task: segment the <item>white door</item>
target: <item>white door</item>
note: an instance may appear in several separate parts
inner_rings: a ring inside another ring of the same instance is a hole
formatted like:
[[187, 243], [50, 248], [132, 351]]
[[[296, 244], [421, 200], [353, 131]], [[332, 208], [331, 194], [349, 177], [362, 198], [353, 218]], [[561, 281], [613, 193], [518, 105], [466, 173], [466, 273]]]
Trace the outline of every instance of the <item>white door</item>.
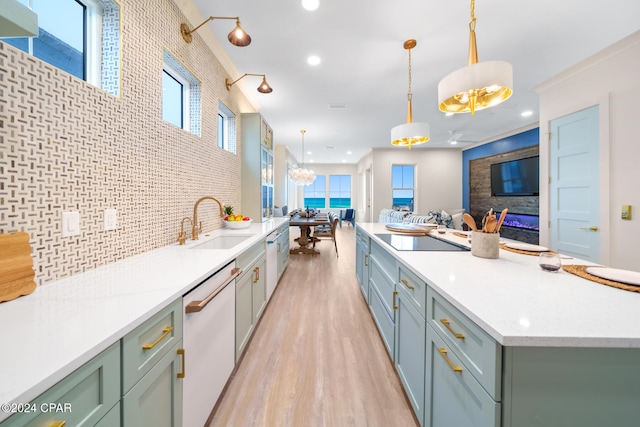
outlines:
[[550, 243], [552, 248], [562, 253], [593, 262], [599, 262], [600, 254], [599, 209], [600, 203], [599, 180], [599, 107], [595, 106], [551, 121], [550, 126], [550, 186], [549, 193]]
[[373, 222], [371, 208], [372, 201], [371, 190], [371, 170], [369, 167], [365, 172], [365, 211], [364, 220], [367, 222]]

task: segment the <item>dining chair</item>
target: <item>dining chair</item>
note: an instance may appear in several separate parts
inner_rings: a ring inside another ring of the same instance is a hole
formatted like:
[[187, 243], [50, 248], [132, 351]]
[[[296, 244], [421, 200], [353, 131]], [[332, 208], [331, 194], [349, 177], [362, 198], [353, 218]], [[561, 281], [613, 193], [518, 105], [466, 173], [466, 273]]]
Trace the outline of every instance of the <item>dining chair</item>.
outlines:
[[324, 229], [316, 227], [314, 230], [313, 239], [313, 247], [315, 248], [316, 242], [322, 239], [328, 239], [333, 240], [336, 253], [336, 257], [338, 257], [338, 252], [336, 238], [335, 239], [337, 226], [338, 226], [339, 218], [335, 213], [329, 213], [329, 219], [331, 224], [329, 229]]
[[340, 226], [341, 228], [342, 226], [342, 221], [346, 221], [350, 223], [351, 223], [351, 225], [355, 227], [355, 209], [350, 208], [343, 211], [341, 211]]

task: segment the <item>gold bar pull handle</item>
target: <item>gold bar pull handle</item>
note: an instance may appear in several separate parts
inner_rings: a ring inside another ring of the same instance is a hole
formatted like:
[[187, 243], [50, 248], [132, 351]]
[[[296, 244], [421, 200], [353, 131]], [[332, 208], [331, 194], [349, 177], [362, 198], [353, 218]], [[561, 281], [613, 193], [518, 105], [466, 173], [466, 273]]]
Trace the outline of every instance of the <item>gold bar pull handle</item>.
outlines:
[[405, 279], [401, 279], [401, 281], [405, 286], [406, 287], [411, 290], [415, 290], [415, 287], [408, 284], [408, 281]]
[[172, 326], [168, 326], [163, 329], [163, 333], [156, 341], [151, 344], [145, 344], [142, 346], [143, 350], [150, 350], [154, 348], [157, 345], [172, 332], [174, 328]]
[[185, 306], [185, 313], [196, 313], [202, 311], [211, 300], [227, 286], [232, 282], [242, 273], [242, 269], [238, 268], [233, 268], [231, 271], [231, 276], [221, 285], [217, 288], [208, 296], [203, 300], [196, 300], [189, 303]]
[[396, 303], [396, 298], [398, 294], [398, 292], [397, 291], [393, 291], [393, 309], [396, 310], [398, 309], [398, 307]]
[[451, 327], [450, 325], [450, 321], [446, 319], [440, 319], [440, 321], [451, 334], [453, 334], [454, 337], [461, 340], [464, 340], [464, 335], [460, 333], [456, 333]]
[[580, 229], [584, 230], [588, 230], [596, 232], [597, 230], [598, 232], [598, 227], [596, 226], [592, 226], [588, 227], [580, 227]]
[[448, 357], [447, 354], [447, 350], [444, 348], [438, 348], [439, 353], [441, 354], [444, 359], [451, 369], [455, 372], [462, 372], [462, 368], [459, 366], [454, 365]]
[[365, 266], [369, 266], [368, 261], [369, 254], [366, 254], [364, 257], [364, 264]]
[[185, 349], [181, 348], [177, 349], [177, 354], [181, 356], [181, 372], [177, 372], [177, 378], [185, 378]]
[[66, 425], [66, 421], [62, 420], [60, 421], [53, 421], [47, 425], [49, 426], [47, 427], [63, 427]]

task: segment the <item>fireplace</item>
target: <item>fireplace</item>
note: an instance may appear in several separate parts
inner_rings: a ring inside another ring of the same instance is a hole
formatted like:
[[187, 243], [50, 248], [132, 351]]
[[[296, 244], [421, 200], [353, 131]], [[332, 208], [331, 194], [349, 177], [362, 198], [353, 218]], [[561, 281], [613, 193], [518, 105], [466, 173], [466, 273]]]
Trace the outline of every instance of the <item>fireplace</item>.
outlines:
[[537, 215], [510, 213], [508, 212], [506, 215], [502, 225], [502, 227], [507, 227], [517, 229], [521, 229], [534, 231], [539, 232], [539, 216]]

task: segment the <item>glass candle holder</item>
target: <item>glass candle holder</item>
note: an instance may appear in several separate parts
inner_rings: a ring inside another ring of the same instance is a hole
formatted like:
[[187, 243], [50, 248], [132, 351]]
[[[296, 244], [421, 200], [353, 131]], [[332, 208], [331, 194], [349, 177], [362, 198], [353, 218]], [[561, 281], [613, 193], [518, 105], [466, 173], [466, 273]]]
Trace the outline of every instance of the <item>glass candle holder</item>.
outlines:
[[545, 271], [553, 272], [557, 272], [561, 267], [561, 262], [559, 254], [551, 252], [541, 252], [539, 256], [539, 264], [541, 269]]

